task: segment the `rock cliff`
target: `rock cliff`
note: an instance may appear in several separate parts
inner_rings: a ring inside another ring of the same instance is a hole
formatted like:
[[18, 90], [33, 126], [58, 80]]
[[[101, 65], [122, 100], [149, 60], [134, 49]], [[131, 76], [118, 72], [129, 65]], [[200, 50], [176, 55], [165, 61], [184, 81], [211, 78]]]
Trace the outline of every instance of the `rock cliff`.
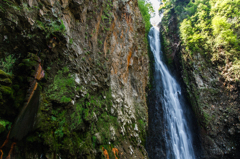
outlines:
[[5, 0], [1, 3], [0, 10], [1, 47], [0, 56], [1, 60], [0, 83], [0, 104], [0, 144], [4, 143], [10, 130], [10, 136], [8, 142], [3, 148], [3, 158], [7, 156], [12, 143], [17, 143], [10, 154], [11, 158], [49, 158], [148, 158], [144, 147], [148, 122], [145, 88], [148, 82], [148, 62], [147, 45], [144, 40], [145, 36], [145, 30], [137, 0]]

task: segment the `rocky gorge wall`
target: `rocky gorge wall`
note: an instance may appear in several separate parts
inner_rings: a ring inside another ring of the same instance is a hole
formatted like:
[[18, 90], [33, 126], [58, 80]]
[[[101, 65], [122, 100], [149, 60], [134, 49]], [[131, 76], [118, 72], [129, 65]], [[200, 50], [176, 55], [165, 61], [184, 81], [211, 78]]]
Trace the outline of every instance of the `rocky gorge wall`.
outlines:
[[[239, 37], [239, 32], [235, 25], [239, 24], [239, 21], [230, 21], [237, 17], [234, 11], [224, 10], [220, 7], [225, 7], [230, 8], [235, 5], [239, 5], [239, 1], [198, 1], [194, 2], [185, 0], [180, 0], [170, 4], [168, 0], [163, 7], [164, 13], [164, 17], [161, 24], [161, 31], [164, 51], [168, 59], [169, 66], [174, 64], [179, 75], [183, 80], [185, 87], [185, 91], [191, 104], [198, 121], [199, 133], [202, 146], [202, 151], [201, 158], [240, 158], [239, 152], [240, 134], [239, 104], [240, 100], [239, 95], [239, 80], [238, 71], [233, 70], [237, 69], [234, 54], [228, 54], [229, 50], [235, 51], [239, 53], [238, 49], [234, 50], [236, 46], [222, 37], [223, 33], [217, 34], [215, 30], [218, 26], [223, 32], [230, 28], [235, 31], [230, 34], [235, 37]], [[229, 28], [223, 28], [224, 23], [217, 24], [216, 17], [220, 19], [220, 16], [224, 17], [222, 13], [227, 14], [228, 19], [226, 24]], [[217, 45], [218, 39], [222, 40], [221, 44]], [[208, 43], [211, 39], [213, 43]]]
[[[144, 41], [145, 35], [145, 30], [137, 0], [31, 0], [6, 0], [1, 3], [0, 10], [1, 19], [0, 26], [1, 31], [0, 72], [0, 106], [0, 144], [4, 143], [10, 131], [10, 137], [8, 143], [1, 147], [3, 151], [3, 159], [10, 152], [12, 158], [68, 158], [148, 158], [144, 147], [148, 122], [145, 88], [148, 82], [148, 62], [147, 45]], [[14, 148], [10, 151], [12, 144]]]

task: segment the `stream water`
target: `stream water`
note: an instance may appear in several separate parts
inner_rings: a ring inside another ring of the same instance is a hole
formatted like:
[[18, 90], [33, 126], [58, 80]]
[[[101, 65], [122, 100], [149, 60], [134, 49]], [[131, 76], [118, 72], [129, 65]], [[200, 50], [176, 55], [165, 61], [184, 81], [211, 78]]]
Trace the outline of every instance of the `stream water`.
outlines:
[[[188, 124], [186, 116], [184, 103], [181, 102], [182, 95], [180, 86], [174, 77], [172, 76], [164, 62], [163, 57], [163, 53], [161, 50], [161, 45], [159, 29], [157, 26], [161, 20], [162, 17], [158, 13], [158, 8], [154, 8], [156, 10], [155, 16], [151, 20], [151, 22], [154, 27], [152, 27], [149, 33], [149, 41], [150, 47], [154, 57], [154, 67], [155, 91], [158, 95], [156, 97], [162, 107], [161, 110], [163, 111], [162, 119], [164, 128], [162, 129], [164, 137], [164, 142], [165, 146], [164, 153], [166, 159], [195, 159], [195, 156], [194, 152], [191, 132]], [[159, 7], [160, 0], [151, 0], [153, 7]], [[160, 158], [156, 156], [152, 158]]]

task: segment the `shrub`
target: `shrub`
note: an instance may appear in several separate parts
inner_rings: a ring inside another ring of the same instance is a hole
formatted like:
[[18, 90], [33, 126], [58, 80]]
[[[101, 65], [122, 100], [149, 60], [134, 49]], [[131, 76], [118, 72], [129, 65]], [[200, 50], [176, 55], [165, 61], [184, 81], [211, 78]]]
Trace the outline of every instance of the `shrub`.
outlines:
[[52, 21], [49, 23], [42, 23], [41, 21], [37, 21], [37, 26], [46, 33], [46, 37], [49, 38], [51, 34], [52, 35], [56, 36], [55, 34], [58, 32], [63, 33], [61, 34], [65, 33], [65, 31], [66, 29], [64, 24], [62, 20], [58, 20], [56, 21]]
[[150, 3], [146, 3], [145, 0], [138, 0], [138, 6], [139, 8], [144, 21], [145, 27], [145, 31], [146, 37], [145, 41], [147, 42], [147, 36], [149, 31], [151, 27], [150, 20], [151, 16], [150, 15], [150, 10], [152, 10], [151, 4]]
[[3, 71], [7, 73], [12, 74], [13, 63], [14, 64], [16, 60], [16, 58], [15, 58], [11, 55], [9, 55], [4, 59], [5, 60], [1, 59], [0, 64], [3, 68]]
[[[233, 67], [232, 71], [234, 72], [236, 77], [240, 77], [239, 66], [240, 48], [239, 31], [240, 25], [239, 18], [240, 14], [239, 10], [240, 6], [240, 0], [197, 0], [194, 2], [190, 1], [188, 5], [184, 9], [189, 16], [181, 22], [180, 26], [180, 30], [181, 38], [186, 49], [190, 55], [192, 55], [199, 52], [211, 58], [211, 62], [217, 62], [218, 60], [225, 61], [226, 58], [233, 62]], [[221, 52], [222, 57], [219, 56], [220, 52]]]

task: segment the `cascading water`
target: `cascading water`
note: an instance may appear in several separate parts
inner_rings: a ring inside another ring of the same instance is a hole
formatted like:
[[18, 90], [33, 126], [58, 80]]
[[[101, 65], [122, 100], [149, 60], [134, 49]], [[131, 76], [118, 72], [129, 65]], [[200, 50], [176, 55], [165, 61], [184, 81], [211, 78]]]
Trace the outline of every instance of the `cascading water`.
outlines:
[[[151, 23], [155, 26], [150, 29], [149, 36], [149, 41], [150, 47], [154, 57], [154, 65], [155, 93], [156, 103], [157, 103], [158, 100], [161, 106], [162, 115], [162, 119], [158, 119], [158, 121], [153, 121], [156, 126], [157, 122], [163, 127], [161, 134], [158, 135], [164, 135], [164, 139], [159, 139], [157, 136], [155, 141], [160, 143], [164, 140], [165, 147], [161, 150], [157, 150], [156, 146], [151, 146], [155, 149], [153, 153], [159, 153], [156, 151], [164, 151], [162, 156], [160, 155], [150, 155], [150, 158], [156, 158], [177, 159], [195, 159], [195, 156], [192, 141], [191, 132], [188, 126], [184, 111], [185, 108], [184, 103], [181, 103], [181, 99], [182, 97], [181, 92], [181, 88], [176, 80], [170, 73], [167, 67], [164, 63], [163, 56], [161, 50], [161, 45], [159, 29], [156, 25], [162, 20], [161, 19], [161, 14], [160, 17], [156, 11], [155, 17], [151, 19]], [[159, 3], [159, 0], [150, 0], [154, 1], [156, 6], [156, 2]], [[159, 111], [159, 108], [154, 108], [158, 111]], [[155, 107], [159, 106], [155, 103]], [[152, 124], [154, 124], [150, 123], [150, 128]], [[159, 133], [159, 130], [155, 132]]]
[[161, 79], [161, 86], [156, 83], [156, 87], [158, 86], [163, 90], [157, 89], [159, 91], [161, 104], [163, 108], [164, 113], [163, 114], [166, 124], [165, 125], [166, 132], [165, 133], [165, 138], [169, 140], [166, 141], [166, 150], [167, 148], [166, 157], [168, 159], [174, 158], [177, 159], [194, 159], [195, 157], [193, 149], [191, 137], [191, 133], [188, 128], [185, 117], [183, 113], [183, 107], [180, 102], [181, 90], [180, 86], [174, 78], [170, 74], [168, 69], [164, 63], [161, 57], [161, 46], [159, 36], [159, 31], [154, 26], [150, 31], [149, 36], [149, 40], [151, 51], [153, 52], [155, 63], [155, 79]]

